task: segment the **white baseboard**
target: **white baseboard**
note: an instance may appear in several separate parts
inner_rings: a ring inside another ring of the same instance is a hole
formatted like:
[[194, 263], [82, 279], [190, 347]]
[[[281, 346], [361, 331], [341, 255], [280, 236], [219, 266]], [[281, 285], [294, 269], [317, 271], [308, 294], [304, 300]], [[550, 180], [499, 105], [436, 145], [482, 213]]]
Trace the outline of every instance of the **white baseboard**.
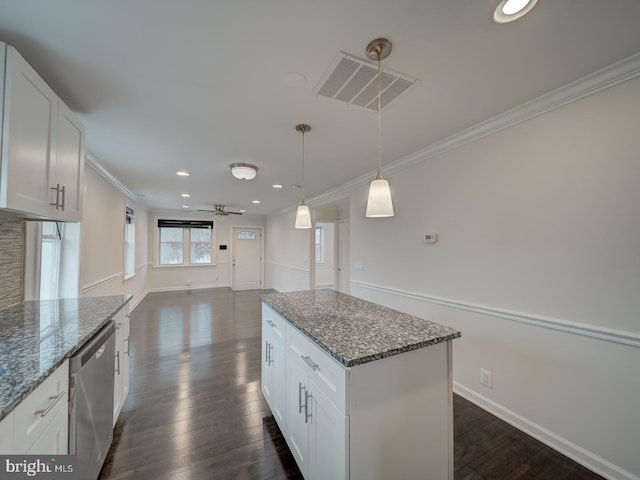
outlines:
[[131, 303], [129, 309], [131, 313], [140, 303], [146, 296], [149, 292], [149, 290], [145, 290], [137, 299], [134, 298]]
[[529, 420], [455, 381], [453, 387], [454, 392], [538, 440], [589, 469], [610, 480], [640, 480], [640, 477], [622, 469], [602, 458], [586, 450], [572, 442]]
[[151, 288], [147, 290], [147, 293], [167, 292], [178, 291], [183, 291], [196, 290], [218, 288], [227, 288], [231, 286], [227, 284], [213, 284], [211, 285], [198, 285], [189, 287], [183, 286], [167, 287]]

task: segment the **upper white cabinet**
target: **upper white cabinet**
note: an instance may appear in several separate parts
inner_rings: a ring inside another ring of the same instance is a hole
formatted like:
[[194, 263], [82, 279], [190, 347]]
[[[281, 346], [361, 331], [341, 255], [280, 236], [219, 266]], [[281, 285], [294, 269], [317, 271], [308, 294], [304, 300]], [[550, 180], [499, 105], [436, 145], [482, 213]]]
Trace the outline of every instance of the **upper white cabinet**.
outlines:
[[3, 83], [1, 143], [0, 194], [0, 207], [21, 213], [28, 217], [57, 219], [65, 221], [81, 221], [81, 211], [84, 152], [84, 128], [69, 109], [18, 52], [13, 47], [0, 43], [0, 83]]

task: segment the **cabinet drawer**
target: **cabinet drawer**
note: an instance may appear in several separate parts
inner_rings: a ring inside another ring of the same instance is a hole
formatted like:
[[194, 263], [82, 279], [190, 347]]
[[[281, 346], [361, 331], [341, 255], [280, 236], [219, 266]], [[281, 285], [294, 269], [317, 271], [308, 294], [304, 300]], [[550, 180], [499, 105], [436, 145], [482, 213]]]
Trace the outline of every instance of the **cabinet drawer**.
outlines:
[[291, 325], [287, 325], [286, 334], [287, 350], [290, 358], [292, 358], [303, 367], [308, 375], [329, 399], [344, 415], [348, 415], [349, 397], [348, 385], [349, 371], [332, 358]]
[[285, 330], [286, 322], [281, 316], [268, 306], [263, 303], [262, 306], [263, 331], [267, 329], [271, 331], [274, 335], [274, 338], [279, 338], [284, 340], [285, 336]]
[[68, 394], [69, 372], [68, 360], [66, 361], [40, 385], [23, 400], [14, 410], [14, 431], [16, 451], [24, 453], [29, 451], [62, 409], [68, 412]]

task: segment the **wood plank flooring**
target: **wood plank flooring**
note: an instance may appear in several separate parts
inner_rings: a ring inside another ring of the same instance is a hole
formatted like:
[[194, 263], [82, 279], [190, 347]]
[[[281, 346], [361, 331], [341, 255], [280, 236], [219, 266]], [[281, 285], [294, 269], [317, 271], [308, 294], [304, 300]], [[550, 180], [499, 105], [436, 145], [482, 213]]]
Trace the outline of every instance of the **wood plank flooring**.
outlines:
[[[260, 392], [260, 356], [261, 336], [259, 291], [234, 292], [227, 288], [149, 294], [131, 314], [131, 346], [130, 393], [116, 426], [114, 439], [99, 480], [164, 480], [247, 479], [266, 480], [303, 479]], [[505, 479], [512, 480], [592, 480], [601, 478], [455, 394], [454, 400], [455, 480]]]

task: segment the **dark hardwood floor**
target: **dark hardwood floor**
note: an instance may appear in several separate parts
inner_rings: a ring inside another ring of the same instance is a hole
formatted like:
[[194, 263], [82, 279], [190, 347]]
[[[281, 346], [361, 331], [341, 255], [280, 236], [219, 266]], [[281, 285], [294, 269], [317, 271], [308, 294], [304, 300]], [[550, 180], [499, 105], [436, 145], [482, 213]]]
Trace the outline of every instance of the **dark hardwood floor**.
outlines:
[[[116, 426], [114, 440], [100, 476], [100, 480], [133, 479], [137, 480], [274, 479], [303, 479], [260, 393], [261, 348], [260, 291], [234, 292], [227, 288], [183, 292], [153, 293], [148, 295], [131, 314], [131, 346], [130, 393]], [[455, 480], [503, 479], [516, 480], [588, 480], [601, 478], [462, 398], [454, 394]]]

